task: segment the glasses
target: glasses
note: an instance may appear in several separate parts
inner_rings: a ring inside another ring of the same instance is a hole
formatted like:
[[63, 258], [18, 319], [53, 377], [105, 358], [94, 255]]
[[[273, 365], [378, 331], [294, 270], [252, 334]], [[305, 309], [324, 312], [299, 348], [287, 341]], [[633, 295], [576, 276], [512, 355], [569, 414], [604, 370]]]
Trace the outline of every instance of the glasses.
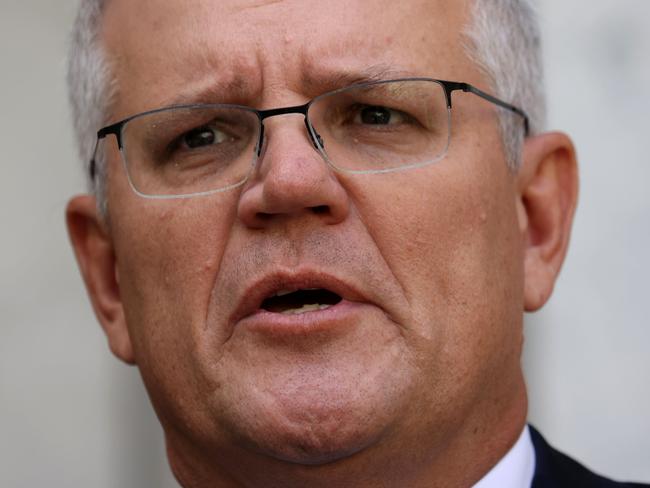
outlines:
[[94, 180], [99, 143], [110, 134], [115, 135], [129, 182], [136, 193], [144, 197], [157, 198], [179, 198], [212, 194], [229, 190], [242, 185], [252, 172], [264, 146], [264, 120], [278, 115], [303, 114], [307, 132], [313, 146], [330, 166], [338, 171], [354, 174], [386, 173], [420, 167], [437, 162], [447, 154], [451, 137], [452, 92], [459, 91], [471, 93], [521, 117], [525, 136], [529, 131], [528, 117], [521, 109], [500, 100], [468, 84], [424, 78], [407, 78], [356, 84], [320, 95], [304, 105], [264, 110], [229, 104], [209, 104], [172, 106], [135, 115], [101, 129], [90, 170]]

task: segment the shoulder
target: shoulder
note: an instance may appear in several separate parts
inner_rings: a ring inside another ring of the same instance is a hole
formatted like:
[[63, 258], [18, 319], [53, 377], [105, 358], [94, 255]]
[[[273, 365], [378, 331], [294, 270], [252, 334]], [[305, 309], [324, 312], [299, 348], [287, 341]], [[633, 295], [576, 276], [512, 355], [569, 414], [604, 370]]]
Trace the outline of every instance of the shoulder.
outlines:
[[650, 487], [650, 485], [635, 483], [620, 483], [607, 479], [592, 472], [579, 463], [550, 446], [541, 435], [531, 425], [530, 432], [535, 450], [536, 465], [532, 488], [572, 488], [576, 487], [593, 488], [635, 488]]

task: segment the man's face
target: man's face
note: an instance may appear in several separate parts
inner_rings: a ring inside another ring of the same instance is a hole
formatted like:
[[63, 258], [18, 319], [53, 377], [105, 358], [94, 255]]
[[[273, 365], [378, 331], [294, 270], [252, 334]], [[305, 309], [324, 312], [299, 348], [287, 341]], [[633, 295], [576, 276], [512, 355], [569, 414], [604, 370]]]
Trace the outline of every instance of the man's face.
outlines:
[[[227, 456], [251, 452], [300, 463], [325, 463], [356, 453], [434, 441], [443, 446], [459, 432], [472, 431], [507, 409], [518, 395], [523, 281], [522, 245], [515, 203], [517, 195], [515, 178], [507, 169], [492, 107], [471, 94], [455, 93], [451, 147], [442, 162], [419, 169], [381, 175], [355, 175], [334, 172], [313, 147], [299, 114], [265, 120], [266, 144], [253, 175], [242, 188], [206, 197], [165, 200], [143, 199], [130, 189], [113, 140], [109, 141], [108, 200], [117, 282], [134, 355], [173, 450], [184, 444]], [[340, 87], [337, 80], [362, 79], [366, 74], [386, 71], [389, 76], [422, 76], [462, 81], [489, 89], [477, 68], [467, 58], [461, 33], [468, 21], [468, 4], [456, 0], [396, 1], [358, 0], [308, 1], [112, 0], [107, 7], [104, 33], [119, 89], [112, 120], [179, 102], [217, 102], [242, 104], [262, 109], [302, 104], [318, 94]], [[264, 298], [301, 289], [329, 289], [343, 300], [329, 309], [289, 315], [264, 309]]]

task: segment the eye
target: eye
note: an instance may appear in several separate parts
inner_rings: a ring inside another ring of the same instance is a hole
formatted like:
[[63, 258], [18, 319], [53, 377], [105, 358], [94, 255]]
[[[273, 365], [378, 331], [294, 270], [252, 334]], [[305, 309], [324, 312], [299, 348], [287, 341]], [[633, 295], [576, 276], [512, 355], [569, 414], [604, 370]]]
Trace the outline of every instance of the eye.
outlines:
[[190, 149], [195, 149], [225, 142], [233, 140], [232, 138], [222, 131], [219, 130], [215, 127], [207, 126], [202, 126], [186, 133], [182, 138], [182, 143]]
[[405, 119], [404, 115], [400, 112], [383, 106], [365, 106], [367, 107], [360, 108], [354, 122], [358, 123], [372, 125], [387, 125], [403, 123]]

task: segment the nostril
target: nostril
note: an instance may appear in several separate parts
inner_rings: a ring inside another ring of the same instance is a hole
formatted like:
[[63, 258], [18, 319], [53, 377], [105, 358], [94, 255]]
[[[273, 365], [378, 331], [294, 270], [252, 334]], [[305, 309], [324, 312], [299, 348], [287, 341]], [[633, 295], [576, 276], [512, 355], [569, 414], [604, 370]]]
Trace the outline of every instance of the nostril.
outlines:
[[317, 215], [319, 215], [326, 214], [330, 212], [330, 207], [326, 205], [322, 205], [320, 206], [311, 207], [312, 212]]
[[255, 214], [256, 219], [263, 222], [269, 221], [272, 217], [272, 215], [268, 213], [259, 212]]

